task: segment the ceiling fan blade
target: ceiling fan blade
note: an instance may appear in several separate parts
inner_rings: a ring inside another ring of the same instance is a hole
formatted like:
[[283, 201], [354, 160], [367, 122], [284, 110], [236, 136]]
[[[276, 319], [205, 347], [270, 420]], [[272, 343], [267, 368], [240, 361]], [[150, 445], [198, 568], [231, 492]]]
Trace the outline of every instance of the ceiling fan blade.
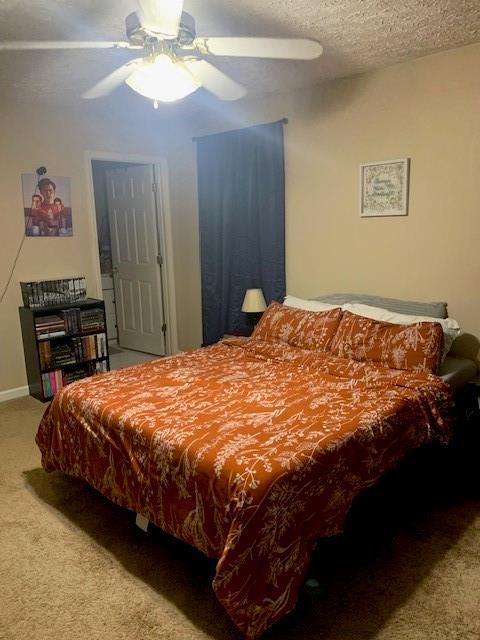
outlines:
[[92, 87], [82, 94], [82, 98], [91, 99], [102, 97], [110, 93], [119, 86], [126, 81], [126, 80], [131, 74], [142, 59], [138, 58], [123, 65], [115, 70]]
[[139, 17], [143, 27], [149, 31], [153, 35], [162, 36], [168, 39], [173, 39], [177, 37], [178, 33], [181, 16], [183, 9], [183, 0], [137, 0], [140, 10]]
[[0, 43], [0, 51], [17, 50], [41, 50], [64, 49], [96, 49], [119, 48], [138, 48], [130, 46], [130, 43], [121, 41], [72, 41], [5, 41]]
[[184, 63], [193, 76], [201, 82], [204, 88], [222, 100], [226, 100], [230, 101], [239, 99], [246, 95], [246, 89], [208, 62], [204, 60], [185, 59]]
[[289, 39], [244, 37], [204, 37], [195, 39], [195, 44], [201, 53], [220, 56], [251, 57], [308, 60], [318, 58], [323, 52], [323, 48], [317, 41], [310, 39]]

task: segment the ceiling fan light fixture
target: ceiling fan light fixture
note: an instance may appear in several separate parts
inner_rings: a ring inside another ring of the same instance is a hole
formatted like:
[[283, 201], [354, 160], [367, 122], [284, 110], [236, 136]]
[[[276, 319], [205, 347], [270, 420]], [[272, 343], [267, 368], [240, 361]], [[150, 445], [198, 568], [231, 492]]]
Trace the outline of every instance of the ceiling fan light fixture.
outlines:
[[140, 10], [140, 17], [142, 25], [151, 35], [160, 37], [166, 39], [174, 39], [178, 37], [179, 26], [183, 9], [184, 0], [139, 0]]
[[147, 60], [132, 73], [126, 80], [127, 85], [138, 93], [157, 102], [173, 102], [183, 98], [197, 90], [202, 85], [192, 75], [181, 61], [174, 60], [165, 54], [160, 54], [153, 61]]

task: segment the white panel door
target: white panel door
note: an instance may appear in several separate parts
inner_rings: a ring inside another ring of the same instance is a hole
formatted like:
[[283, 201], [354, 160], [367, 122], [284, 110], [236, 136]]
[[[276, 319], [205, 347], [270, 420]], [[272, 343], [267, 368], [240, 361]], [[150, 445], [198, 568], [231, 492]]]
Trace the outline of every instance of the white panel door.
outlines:
[[164, 323], [160, 266], [158, 259], [159, 254], [155, 196], [153, 189], [154, 175], [152, 166], [137, 165], [122, 169], [114, 169], [106, 172], [108, 207], [111, 235], [115, 296], [119, 345], [123, 347], [165, 356], [165, 341], [162, 329]]

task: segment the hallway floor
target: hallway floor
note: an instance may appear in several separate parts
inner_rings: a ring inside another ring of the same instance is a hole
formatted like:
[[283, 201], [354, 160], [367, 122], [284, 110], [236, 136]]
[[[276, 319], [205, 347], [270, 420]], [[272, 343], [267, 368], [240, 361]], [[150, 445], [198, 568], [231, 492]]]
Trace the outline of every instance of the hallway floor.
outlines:
[[163, 356], [161, 356], [127, 349], [121, 347], [116, 344], [109, 344], [110, 354], [110, 370], [118, 369], [157, 359]]

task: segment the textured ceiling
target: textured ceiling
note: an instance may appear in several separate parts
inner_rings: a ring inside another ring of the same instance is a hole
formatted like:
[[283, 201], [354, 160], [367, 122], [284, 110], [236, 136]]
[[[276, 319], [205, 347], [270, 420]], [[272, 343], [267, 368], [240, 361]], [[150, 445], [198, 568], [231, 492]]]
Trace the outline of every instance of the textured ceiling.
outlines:
[[[185, 0], [185, 9], [196, 17], [198, 35], [249, 35], [314, 37], [324, 45], [325, 55], [318, 60], [306, 62], [218, 59], [218, 65], [247, 87], [250, 93], [262, 91], [270, 92], [311, 85], [331, 78], [347, 76], [440, 50], [480, 41], [480, 0], [287, 0]], [[23, 101], [33, 100], [67, 105], [75, 102], [83, 91], [134, 54], [124, 51], [102, 50], [98, 51], [38, 52], [0, 52], [0, 79], [1, 93]], [[124, 39], [124, 17], [136, 7], [134, 0], [0, 0], [0, 39], [73, 39]], [[140, 98], [124, 87], [102, 102], [125, 100], [129, 103]]]

